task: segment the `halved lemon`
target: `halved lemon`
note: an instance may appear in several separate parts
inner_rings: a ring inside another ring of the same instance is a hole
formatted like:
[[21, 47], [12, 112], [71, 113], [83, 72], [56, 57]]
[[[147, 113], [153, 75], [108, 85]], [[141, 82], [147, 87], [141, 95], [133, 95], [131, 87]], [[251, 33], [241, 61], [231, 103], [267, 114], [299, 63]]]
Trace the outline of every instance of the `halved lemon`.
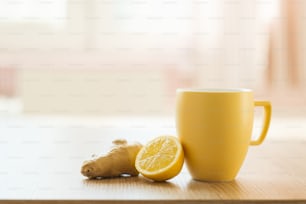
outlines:
[[135, 165], [136, 169], [145, 177], [151, 179], [155, 181], [164, 181], [172, 178], [179, 174], [182, 168], [184, 161], [184, 154], [183, 149], [181, 144], [177, 138], [173, 136], [161, 136], [154, 139], [144, 146], [142, 148], [139, 152], [136, 158]]

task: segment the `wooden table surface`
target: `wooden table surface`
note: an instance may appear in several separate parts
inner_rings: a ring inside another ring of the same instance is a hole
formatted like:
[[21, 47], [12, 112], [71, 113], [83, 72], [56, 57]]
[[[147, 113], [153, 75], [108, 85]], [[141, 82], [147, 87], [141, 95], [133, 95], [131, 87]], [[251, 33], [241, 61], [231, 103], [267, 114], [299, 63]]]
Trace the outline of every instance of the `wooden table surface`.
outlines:
[[236, 180], [232, 182], [222, 183], [216, 183], [200, 182], [192, 180], [185, 167], [177, 177], [166, 182], [160, 183], [151, 182], [142, 177], [95, 180], [88, 180], [80, 174], [80, 168], [83, 160], [87, 159], [91, 154], [106, 151], [113, 139], [124, 137], [134, 141], [146, 142], [162, 130], [144, 130], [140, 127], [117, 129], [113, 127], [92, 128], [80, 127], [64, 127], [42, 126], [37, 127], [11, 126], [7, 125], [0, 127], [0, 203], [109, 203], [205, 203], [209, 202], [216, 203], [253, 203], [262, 202], [277, 203], [281, 202], [288, 203], [306, 203], [306, 141], [299, 140], [291, 141], [267, 140], [262, 146], [249, 148], [248, 155]]

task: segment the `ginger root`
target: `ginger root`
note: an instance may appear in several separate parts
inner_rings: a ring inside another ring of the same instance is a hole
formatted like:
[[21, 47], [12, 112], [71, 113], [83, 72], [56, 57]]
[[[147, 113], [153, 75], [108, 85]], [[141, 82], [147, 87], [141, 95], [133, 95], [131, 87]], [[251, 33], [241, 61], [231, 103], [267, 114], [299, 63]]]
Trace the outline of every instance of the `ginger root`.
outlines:
[[99, 156], [93, 155], [93, 159], [84, 162], [81, 169], [81, 173], [86, 177], [91, 178], [89, 179], [96, 178], [101, 178], [118, 177], [127, 174], [131, 176], [138, 176], [139, 172], [135, 169], [135, 160], [138, 153], [142, 146], [140, 143], [127, 144], [127, 140], [113, 140], [114, 147], [105, 155]]

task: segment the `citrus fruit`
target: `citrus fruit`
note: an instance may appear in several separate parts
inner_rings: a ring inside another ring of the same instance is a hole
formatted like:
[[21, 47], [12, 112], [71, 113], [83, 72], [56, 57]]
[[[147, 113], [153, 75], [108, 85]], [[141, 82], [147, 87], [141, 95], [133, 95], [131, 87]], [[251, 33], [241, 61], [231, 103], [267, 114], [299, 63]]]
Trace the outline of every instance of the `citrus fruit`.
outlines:
[[136, 169], [145, 177], [151, 179], [155, 181], [164, 181], [172, 178], [176, 176], [181, 171], [184, 161], [184, 154], [183, 149], [181, 144], [177, 138], [173, 136], [161, 136], [154, 139], [144, 146], [142, 148], [137, 155], [136, 159], [135, 164]]

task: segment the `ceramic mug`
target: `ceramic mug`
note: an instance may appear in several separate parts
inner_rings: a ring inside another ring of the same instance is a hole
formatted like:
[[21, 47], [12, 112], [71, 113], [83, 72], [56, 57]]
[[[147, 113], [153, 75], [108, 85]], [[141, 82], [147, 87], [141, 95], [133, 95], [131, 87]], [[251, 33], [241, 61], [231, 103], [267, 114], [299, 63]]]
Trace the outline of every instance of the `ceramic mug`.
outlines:
[[[254, 101], [252, 89], [178, 89], [176, 101], [176, 126], [177, 132], [184, 149], [186, 164], [191, 175], [195, 180], [208, 181], [230, 181], [234, 179], [238, 173], [247, 153], [249, 145], [260, 145], [265, 138], [269, 127], [271, 116], [271, 104], [267, 101]], [[254, 108], [258, 106], [263, 107], [265, 113], [263, 127], [260, 136], [255, 140], [251, 140], [254, 116]]]

